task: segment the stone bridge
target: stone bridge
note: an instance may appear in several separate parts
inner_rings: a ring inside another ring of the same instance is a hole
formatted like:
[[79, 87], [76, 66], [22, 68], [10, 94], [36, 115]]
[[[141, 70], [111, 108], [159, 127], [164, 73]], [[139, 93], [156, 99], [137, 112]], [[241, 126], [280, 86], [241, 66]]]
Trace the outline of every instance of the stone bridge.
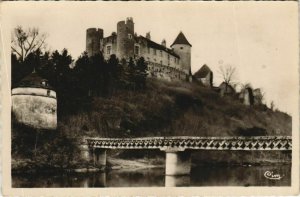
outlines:
[[106, 149], [158, 149], [166, 152], [166, 175], [172, 175], [189, 174], [191, 167], [191, 150], [203, 150], [238, 151], [277, 151], [292, 150], [292, 140], [291, 136], [265, 136], [243, 137], [203, 137], [181, 136], [175, 137], [154, 137], [132, 138], [86, 138], [85, 143], [80, 146], [86, 159], [93, 161], [95, 165], [106, 166]]

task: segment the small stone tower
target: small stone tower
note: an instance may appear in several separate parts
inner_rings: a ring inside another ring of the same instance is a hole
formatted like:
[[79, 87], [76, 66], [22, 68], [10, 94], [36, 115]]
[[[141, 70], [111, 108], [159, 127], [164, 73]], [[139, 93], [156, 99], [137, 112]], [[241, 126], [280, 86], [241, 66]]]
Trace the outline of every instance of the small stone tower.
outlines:
[[37, 73], [34, 72], [22, 79], [18, 86], [14, 87], [12, 90], [12, 112], [17, 122], [39, 129], [56, 129], [57, 125], [57, 106], [56, 93], [52, 87], [48, 83], [48, 81], [40, 77]]
[[175, 40], [171, 46], [171, 47], [174, 51], [174, 52], [180, 56], [180, 63], [181, 67], [187, 75], [190, 75], [191, 73], [191, 48], [192, 46], [188, 41], [182, 32], [180, 32]]
[[134, 56], [134, 42], [135, 44], [134, 35], [134, 23], [132, 18], [130, 17], [126, 19], [126, 23], [125, 21], [121, 21], [117, 23], [117, 57], [120, 59], [124, 58], [126, 59]]
[[103, 30], [98, 28], [88, 28], [86, 34], [86, 52], [87, 52], [89, 57], [100, 53], [102, 44], [101, 43], [103, 39]]

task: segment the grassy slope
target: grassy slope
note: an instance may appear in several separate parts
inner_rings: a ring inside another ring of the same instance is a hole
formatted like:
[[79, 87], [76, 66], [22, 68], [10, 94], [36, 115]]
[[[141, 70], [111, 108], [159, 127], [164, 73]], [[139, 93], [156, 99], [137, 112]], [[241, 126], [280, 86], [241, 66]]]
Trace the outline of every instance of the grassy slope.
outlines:
[[[85, 136], [108, 137], [162, 136], [227, 136], [250, 135], [291, 135], [291, 117], [281, 112], [275, 112], [263, 107], [249, 107], [242, 105], [239, 101], [228, 98], [222, 98], [213, 91], [195, 84], [174, 82], [165, 82], [152, 79], [148, 79], [146, 91], [118, 91], [110, 98], [94, 97], [92, 101], [77, 107], [85, 109], [73, 115], [67, 115], [59, 119], [58, 132], [37, 132], [23, 125], [13, 124], [12, 169], [22, 171], [26, 169], [65, 168], [81, 167], [87, 165], [78, 158], [80, 154], [75, 139]], [[290, 160], [290, 153], [240, 152], [215, 152], [195, 151], [192, 158], [195, 163], [218, 163], [253, 162], [258, 163], [269, 161], [277, 162]], [[146, 151], [131, 150], [129, 151], [110, 151], [108, 162], [112, 165], [118, 165], [119, 159], [140, 159], [154, 165], [164, 163], [164, 153], [160, 151]]]
[[166, 82], [153, 79], [149, 79], [147, 83], [147, 88], [143, 91], [121, 91], [115, 92], [111, 98], [94, 98], [89, 109], [74, 115], [66, 117], [60, 121], [60, 128], [71, 131], [74, 135], [115, 137], [136, 136], [225, 136], [252, 135], [291, 135], [291, 117], [284, 113], [277, 111], [274, 112], [266, 107], [251, 107], [245, 106], [235, 99], [229, 97], [225, 98], [221, 98], [218, 94], [210, 89], [202, 87], [196, 84], [177, 82]]

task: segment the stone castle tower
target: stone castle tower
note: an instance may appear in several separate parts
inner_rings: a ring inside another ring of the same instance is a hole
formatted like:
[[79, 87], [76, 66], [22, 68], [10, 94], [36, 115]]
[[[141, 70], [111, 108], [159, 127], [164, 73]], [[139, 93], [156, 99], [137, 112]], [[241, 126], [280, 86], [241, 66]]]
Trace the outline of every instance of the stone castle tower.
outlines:
[[101, 45], [101, 41], [103, 38], [103, 30], [98, 28], [88, 28], [86, 34], [86, 51], [88, 54], [88, 56], [92, 56], [100, 53]]
[[191, 48], [192, 46], [188, 41], [182, 32], [181, 31], [171, 46], [175, 53], [179, 55], [180, 57], [180, 63], [183, 69], [185, 70], [186, 74], [191, 74]]
[[132, 18], [130, 17], [125, 21], [121, 21], [117, 23], [117, 54], [116, 54], [120, 59], [124, 58], [126, 59], [134, 56], [134, 43], [135, 45], [134, 36], [134, 23]]
[[136, 60], [141, 57], [143, 57], [148, 65], [148, 76], [160, 78], [168, 80], [189, 80], [191, 77], [191, 49], [192, 45], [189, 43], [184, 34], [180, 32], [170, 48], [167, 47], [165, 38], [160, 44], [151, 40], [150, 32], [146, 34], [146, 37], [137, 35], [134, 30], [134, 23], [132, 18], [128, 17], [126, 20], [117, 22], [117, 33], [113, 32], [110, 36], [103, 37], [103, 30], [98, 28], [88, 28], [86, 34], [86, 49], [88, 56], [92, 56], [96, 54], [102, 53], [105, 59], [109, 59], [111, 55], [115, 54], [119, 60], [124, 59], [128, 60], [130, 57]]

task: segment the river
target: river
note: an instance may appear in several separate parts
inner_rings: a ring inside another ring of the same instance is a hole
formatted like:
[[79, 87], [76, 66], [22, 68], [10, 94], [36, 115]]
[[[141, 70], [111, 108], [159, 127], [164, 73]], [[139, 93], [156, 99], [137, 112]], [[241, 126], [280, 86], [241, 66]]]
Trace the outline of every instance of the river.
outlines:
[[[193, 167], [190, 176], [164, 176], [164, 168], [133, 169], [121, 170], [113, 170], [103, 173], [76, 173], [54, 174], [20, 174], [12, 176], [12, 186], [18, 188], [38, 188], [49, 187], [53, 188], [70, 187], [146, 187], [185, 186], [291, 186], [291, 165], [274, 165], [270, 166], [216, 166], [212, 167], [204, 166]], [[265, 172], [268, 171], [274, 175], [280, 175], [281, 180], [265, 178]]]

